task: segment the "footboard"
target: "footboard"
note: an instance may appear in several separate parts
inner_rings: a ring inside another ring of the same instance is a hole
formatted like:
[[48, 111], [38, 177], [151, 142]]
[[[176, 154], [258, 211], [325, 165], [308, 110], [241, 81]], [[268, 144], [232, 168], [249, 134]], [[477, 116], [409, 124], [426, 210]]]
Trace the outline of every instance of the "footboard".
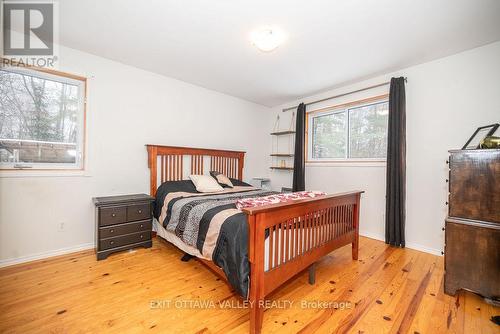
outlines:
[[298, 273], [309, 267], [325, 255], [338, 248], [351, 243], [353, 260], [358, 258], [359, 229], [358, 222], [361, 190], [347, 193], [331, 195], [288, 203], [283, 203], [261, 207], [242, 209], [248, 216], [250, 238], [249, 242], [250, 282], [250, 333], [260, 333], [263, 314], [263, 299], [271, 292]]

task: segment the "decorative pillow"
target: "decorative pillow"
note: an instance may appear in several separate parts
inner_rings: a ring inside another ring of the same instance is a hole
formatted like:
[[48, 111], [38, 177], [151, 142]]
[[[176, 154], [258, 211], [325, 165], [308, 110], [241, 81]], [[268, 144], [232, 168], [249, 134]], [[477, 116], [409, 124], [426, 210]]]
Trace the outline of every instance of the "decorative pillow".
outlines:
[[190, 175], [189, 177], [195, 186], [197, 191], [200, 192], [204, 193], [211, 192], [220, 192], [224, 190], [217, 182], [214, 178], [208, 175]]
[[233, 184], [229, 178], [225, 175], [217, 171], [210, 171], [210, 175], [217, 180], [217, 181], [220, 185], [224, 187], [225, 186], [231, 188], [235, 187], [233, 185]]
[[314, 191], [301, 191], [303, 192], [286, 193], [282, 193], [260, 197], [240, 199], [236, 201], [236, 206], [238, 209], [245, 208], [255, 207], [286, 202], [290, 202], [303, 199], [313, 198], [326, 195], [326, 192]]

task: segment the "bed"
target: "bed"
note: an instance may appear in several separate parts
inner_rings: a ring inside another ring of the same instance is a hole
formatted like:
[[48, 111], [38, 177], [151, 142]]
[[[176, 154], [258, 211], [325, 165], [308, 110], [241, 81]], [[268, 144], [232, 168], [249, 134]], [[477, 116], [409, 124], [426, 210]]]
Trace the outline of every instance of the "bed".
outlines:
[[[158, 235], [199, 260], [220, 276], [244, 299], [248, 299], [250, 307], [250, 333], [261, 333], [265, 297], [297, 274], [309, 268], [309, 282], [314, 285], [314, 262], [336, 249], [352, 243], [352, 258], [357, 261], [359, 237], [358, 220], [361, 191], [356, 191], [238, 210], [234, 204], [237, 199], [265, 196], [273, 193], [261, 190], [242, 182], [245, 152], [155, 145], [147, 145], [150, 174], [150, 194], [155, 197], [155, 229]], [[193, 174], [205, 174], [209, 171], [221, 172], [233, 180], [234, 187], [217, 193], [198, 193], [186, 176]]]

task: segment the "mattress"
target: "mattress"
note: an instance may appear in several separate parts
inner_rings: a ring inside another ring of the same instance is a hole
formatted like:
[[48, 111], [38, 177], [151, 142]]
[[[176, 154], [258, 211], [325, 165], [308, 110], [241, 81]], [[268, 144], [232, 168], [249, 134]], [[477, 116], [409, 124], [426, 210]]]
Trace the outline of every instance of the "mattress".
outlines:
[[184, 252], [193, 256], [208, 260], [212, 258], [204, 257], [199, 250], [193, 247], [186, 244], [179, 238], [173, 233], [168, 231], [160, 224], [155, 217], [153, 220], [153, 229], [157, 234], [157, 235], [175, 246]]

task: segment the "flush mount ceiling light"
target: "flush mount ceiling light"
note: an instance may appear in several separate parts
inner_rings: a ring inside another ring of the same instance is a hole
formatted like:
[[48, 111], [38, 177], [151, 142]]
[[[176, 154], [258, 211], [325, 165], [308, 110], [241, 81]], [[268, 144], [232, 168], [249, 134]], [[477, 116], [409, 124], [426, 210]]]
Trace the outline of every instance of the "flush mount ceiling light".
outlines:
[[259, 30], [252, 32], [250, 37], [252, 44], [260, 50], [264, 52], [270, 52], [274, 50], [284, 42], [285, 36], [283, 32], [278, 29], [274, 28], [264, 28]]

